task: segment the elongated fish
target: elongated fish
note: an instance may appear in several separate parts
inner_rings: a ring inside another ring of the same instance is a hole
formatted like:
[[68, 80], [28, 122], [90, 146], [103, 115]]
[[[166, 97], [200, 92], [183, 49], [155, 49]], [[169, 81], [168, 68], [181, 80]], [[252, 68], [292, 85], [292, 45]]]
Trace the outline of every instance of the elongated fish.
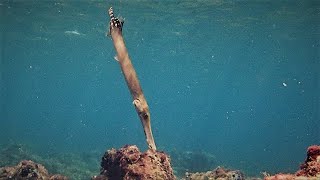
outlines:
[[154, 140], [151, 128], [151, 124], [149, 108], [140, 85], [136, 72], [129, 57], [128, 51], [127, 51], [122, 34], [123, 22], [118, 19], [114, 15], [112, 7], [111, 6], [108, 12], [110, 17], [110, 24], [109, 35], [111, 36], [116, 52], [117, 52], [116, 59], [119, 63], [129, 89], [133, 99], [133, 103], [141, 121], [144, 131], [149, 149], [156, 150], [156, 146]]

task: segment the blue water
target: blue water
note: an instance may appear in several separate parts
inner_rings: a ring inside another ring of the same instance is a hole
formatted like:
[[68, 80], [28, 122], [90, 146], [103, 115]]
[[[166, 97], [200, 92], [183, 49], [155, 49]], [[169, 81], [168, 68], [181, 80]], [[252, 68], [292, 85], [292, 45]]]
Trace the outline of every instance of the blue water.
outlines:
[[315, 0], [305, 1], [208, 1], [63, 1], [1, 0], [0, 5], [1, 86], [0, 143], [4, 144], [12, 141], [24, 143], [44, 152], [84, 152], [94, 150], [102, 152], [113, 147], [118, 148], [126, 144], [136, 144], [142, 149], [146, 149], [146, 142], [140, 122], [132, 104], [131, 98], [118, 64], [114, 59], [115, 52], [111, 39], [105, 36], [108, 28], [107, 8], [114, 6], [115, 14], [125, 18], [123, 33], [128, 49], [150, 107], [153, 131], [158, 149], [168, 151], [203, 151], [213, 154], [222, 162], [228, 166], [254, 174], [258, 174], [263, 171], [274, 172], [295, 172], [305, 157], [306, 148], [310, 145], [320, 143], [320, 2]]

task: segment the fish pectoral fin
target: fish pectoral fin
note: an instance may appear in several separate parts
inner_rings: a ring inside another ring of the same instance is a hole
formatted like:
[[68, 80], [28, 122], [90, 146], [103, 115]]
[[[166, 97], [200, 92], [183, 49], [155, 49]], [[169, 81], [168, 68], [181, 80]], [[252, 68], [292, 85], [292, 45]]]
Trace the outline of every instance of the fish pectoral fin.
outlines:
[[134, 99], [133, 102], [134, 105], [136, 109], [140, 112], [144, 111], [143, 110], [142, 105], [140, 99], [136, 98], [138, 99]]
[[118, 63], [119, 61], [117, 54], [116, 56], [115, 54], [114, 58]]
[[141, 105], [139, 104], [141, 104], [139, 99], [134, 99], [133, 101], [133, 105], [136, 107]]

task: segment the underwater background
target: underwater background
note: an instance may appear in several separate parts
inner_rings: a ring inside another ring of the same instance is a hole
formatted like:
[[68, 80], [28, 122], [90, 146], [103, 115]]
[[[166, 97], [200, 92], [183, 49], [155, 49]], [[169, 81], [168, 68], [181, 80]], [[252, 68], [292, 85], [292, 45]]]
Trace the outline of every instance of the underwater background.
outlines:
[[[150, 107], [153, 132], [158, 149], [170, 153], [175, 171], [184, 161], [193, 166], [182, 170], [210, 171], [219, 165], [242, 170], [248, 175], [257, 176], [262, 172], [294, 172], [304, 160], [307, 146], [320, 143], [320, 1], [315, 0], [301, 1], [296, 0], [280, 1], [266, 0], [252, 1], [230, 0], [142, 1], [72, 1], [0, 0], [0, 41], [1, 79], [0, 144], [6, 151], [5, 158], [20, 152], [8, 149], [8, 145], [19, 144], [16, 150], [26, 146], [37, 154], [54, 159], [62, 158], [60, 154], [91, 154], [89, 158], [97, 160], [91, 166], [98, 174], [100, 157], [107, 149], [121, 147], [126, 144], [136, 144], [142, 151], [147, 148], [141, 124], [132, 104], [132, 100], [118, 64], [114, 59], [115, 53], [111, 38], [106, 36], [109, 20], [106, 10], [112, 5], [116, 15], [125, 18], [123, 33], [130, 56], [137, 72], [141, 85]], [[183, 153], [185, 157], [193, 153], [192, 159], [177, 157]], [[1, 157], [0, 166], [9, 165]], [[207, 159], [202, 157], [213, 157], [213, 161]], [[78, 163], [92, 162], [87, 160]]]

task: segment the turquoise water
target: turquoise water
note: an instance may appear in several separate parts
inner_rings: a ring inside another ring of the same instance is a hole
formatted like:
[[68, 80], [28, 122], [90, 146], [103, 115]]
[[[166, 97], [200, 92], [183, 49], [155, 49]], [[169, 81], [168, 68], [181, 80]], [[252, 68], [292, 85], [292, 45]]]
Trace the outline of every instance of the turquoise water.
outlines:
[[118, 148], [126, 144], [137, 144], [142, 150], [147, 148], [142, 128], [133, 106], [131, 98], [118, 64], [114, 59], [115, 53], [111, 39], [105, 36], [108, 28], [107, 8], [114, 6], [115, 14], [125, 18], [123, 33], [131, 57], [150, 107], [153, 131], [158, 149], [168, 151], [181, 151], [204, 152], [212, 154], [221, 162], [230, 167], [243, 170], [249, 174], [258, 174], [263, 171], [274, 172], [293, 172], [297, 170], [300, 162], [304, 160], [307, 146], [320, 143], [320, 78], [320, 1], [312, 1], [170, 1], [7, 1], [1, 0], [0, 5], [1, 41], [1, 81], [0, 144], [5, 144], [13, 141], [29, 145], [42, 152], [48, 153], [59, 152], [82, 152], [97, 151], [102, 153], [112, 147]]

